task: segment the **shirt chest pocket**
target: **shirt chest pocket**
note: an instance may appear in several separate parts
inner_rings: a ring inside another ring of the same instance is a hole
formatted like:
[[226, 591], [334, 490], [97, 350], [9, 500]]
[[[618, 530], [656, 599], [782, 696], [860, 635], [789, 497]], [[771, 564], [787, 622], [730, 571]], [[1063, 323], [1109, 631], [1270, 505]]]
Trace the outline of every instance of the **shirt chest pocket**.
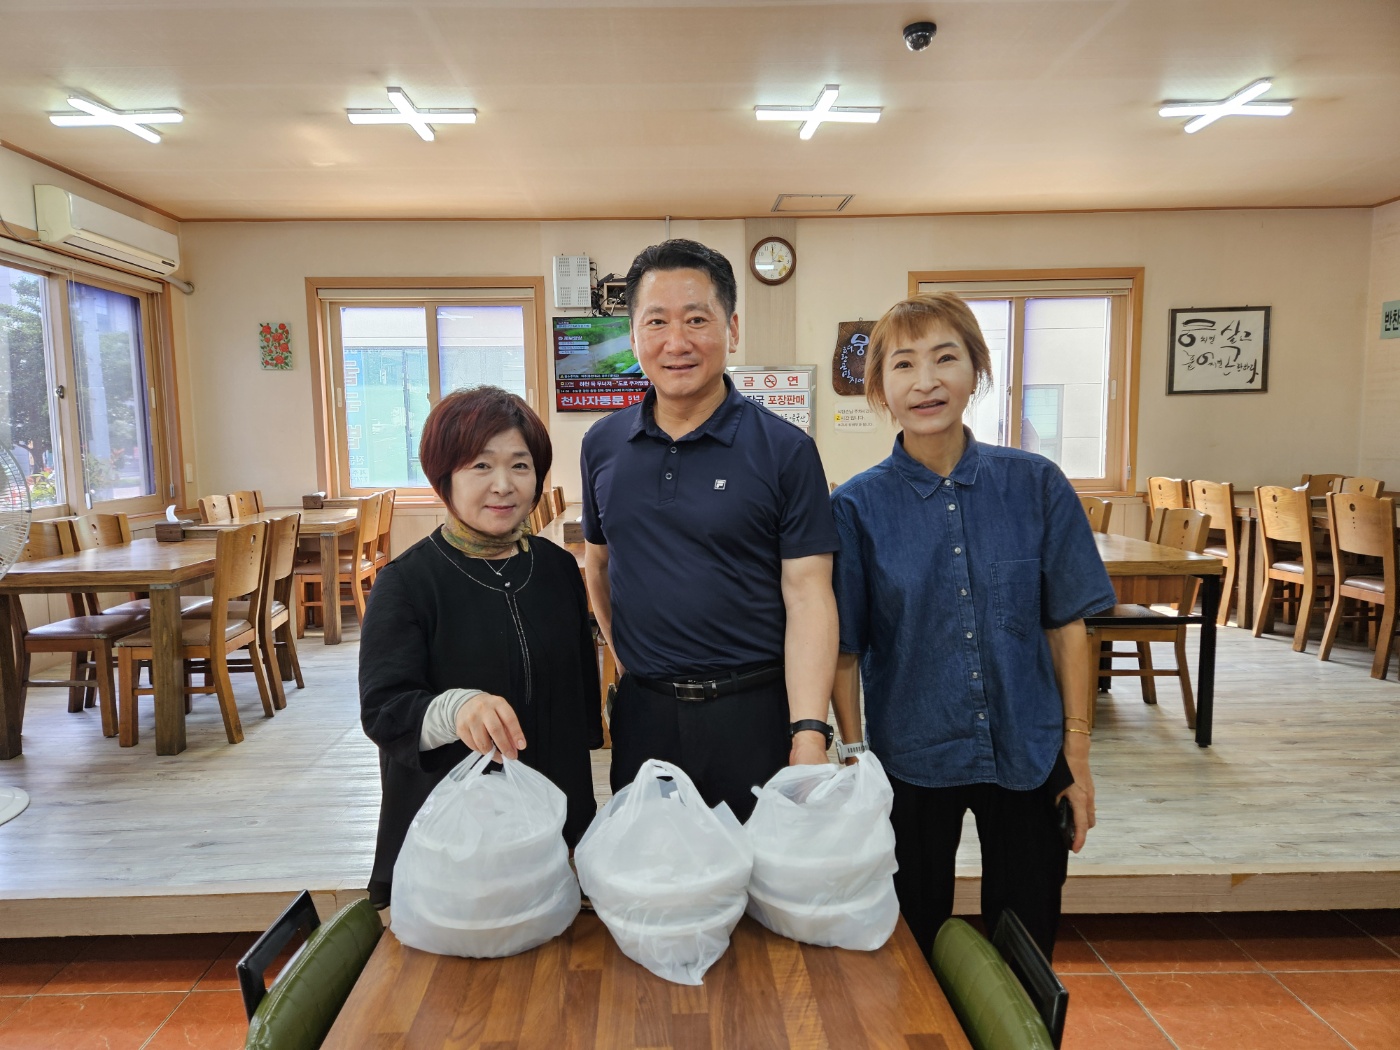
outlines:
[[1040, 572], [1038, 559], [996, 561], [992, 566], [993, 591], [998, 626], [1019, 636], [1025, 636], [1040, 628]]

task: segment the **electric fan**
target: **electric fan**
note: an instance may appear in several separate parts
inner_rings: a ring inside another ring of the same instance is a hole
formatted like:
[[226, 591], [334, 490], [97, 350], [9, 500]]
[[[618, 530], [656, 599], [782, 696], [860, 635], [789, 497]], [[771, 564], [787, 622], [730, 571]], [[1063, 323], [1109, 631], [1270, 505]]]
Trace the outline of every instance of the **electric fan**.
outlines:
[[[0, 448], [0, 578], [18, 560], [27, 540], [31, 516], [31, 507], [28, 483], [21, 471], [18, 463], [8, 450]], [[0, 785], [0, 825], [22, 812], [28, 804], [30, 798], [22, 789]], [[13, 644], [11, 638], [2, 638], [0, 644], [7, 645]], [[0, 595], [0, 602], [9, 600], [7, 596]]]

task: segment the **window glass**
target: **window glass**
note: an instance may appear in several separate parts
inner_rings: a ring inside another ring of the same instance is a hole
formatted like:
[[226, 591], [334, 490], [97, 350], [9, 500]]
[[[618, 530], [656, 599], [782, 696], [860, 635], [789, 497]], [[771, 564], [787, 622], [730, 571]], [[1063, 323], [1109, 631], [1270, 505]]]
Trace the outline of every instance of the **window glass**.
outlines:
[[986, 391], [971, 402], [965, 412], [964, 420], [978, 441], [991, 444], [1005, 444], [1010, 437], [1005, 414], [1009, 376], [1009, 356], [1012, 304], [1010, 299], [968, 300], [968, 305], [976, 318], [990, 353], [992, 372], [992, 384]]
[[137, 297], [70, 281], [69, 300], [73, 350], [74, 377], [84, 489], [88, 506], [110, 500], [152, 495], [156, 489], [150, 433], [140, 303]]
[[1105, 441], [1108, 424], [1108, 391], [1110, 339], [1110, 301], [1109, 297], [1075, 298], [1028, 298], [1026, 302], [1023, 364], [1022, 447], [1027, 449], [1031, 429], [1039, 435], [1039, 452], [1057, 462], [1069, 478], [1099, 478], [1105, 474]]
[[425, 310], [420, 306], [404, 307], [340, 307], [340, 322], [343, 362], [346, 432], [350, 485], [355, 488], [425, 487], [428, 483], [419, 466], [418, 449], [422, 428], [431, 406], [431, 396]]
[[29, 482], [33, 506], [53, 506], [63, 501], [55, 411], [52, 401], [55, 387], [47, 329], [45, 277], [22, 270], [0, 266], [0, 404], [4, 409], [0, 424], [0, 444], [15, 457]]
[[501, 387], [524, 398], [526, 394], [526, 354], [524, 336], [524, 309], [519, 305], [440, 305], [437, 312], [440, 388], [443, 395], [458, 389], [489, 385]]

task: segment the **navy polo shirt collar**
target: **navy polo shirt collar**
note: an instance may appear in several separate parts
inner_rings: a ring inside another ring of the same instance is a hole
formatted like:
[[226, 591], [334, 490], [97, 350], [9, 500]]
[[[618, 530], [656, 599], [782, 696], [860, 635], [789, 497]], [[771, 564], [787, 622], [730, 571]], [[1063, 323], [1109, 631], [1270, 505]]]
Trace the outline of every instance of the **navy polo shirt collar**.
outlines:
[[[893, 464], [902, 478], [923, 498], [933, 495], [946, 479], [933, 471], [905, 451], [903, 431], [896, 438], [892, 456]], [[963, 426], [966, 443], [965, 450], [958, 463], [948, 477], [958, 486], [969, 486], [975, 483], [980, 461], [978, 443], [969, 428]]]
[[[726, 397], [702, 424], [679, 440], [684, 441], [697, 440], [709, 436], [727, 447], [732, 447], [737, 435], [745, 399], [736, 389], [727, 374], [722, 376], [727, 392]], [[661, 430], [655, 421], [656, 390], [653, 386], [647, 391], [638, 414], [627, 436], [629, 442], [644, 434], [656, 440], [669, 441], [673, 440]]]

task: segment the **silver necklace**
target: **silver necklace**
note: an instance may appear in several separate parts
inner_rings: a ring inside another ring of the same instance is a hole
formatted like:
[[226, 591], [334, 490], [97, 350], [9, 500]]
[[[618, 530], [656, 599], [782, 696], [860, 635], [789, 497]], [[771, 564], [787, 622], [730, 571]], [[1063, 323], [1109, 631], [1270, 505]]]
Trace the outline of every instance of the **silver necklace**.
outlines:
[[[519, 551], [518, 548], [510, 555], [503, 559], [489, 559], [482, 557], [478, 557], [496, 577], [500, 579], [511, 561]], [[498, 560], [501, 565], [500, 569], [495, 568], [493, 562]]]

